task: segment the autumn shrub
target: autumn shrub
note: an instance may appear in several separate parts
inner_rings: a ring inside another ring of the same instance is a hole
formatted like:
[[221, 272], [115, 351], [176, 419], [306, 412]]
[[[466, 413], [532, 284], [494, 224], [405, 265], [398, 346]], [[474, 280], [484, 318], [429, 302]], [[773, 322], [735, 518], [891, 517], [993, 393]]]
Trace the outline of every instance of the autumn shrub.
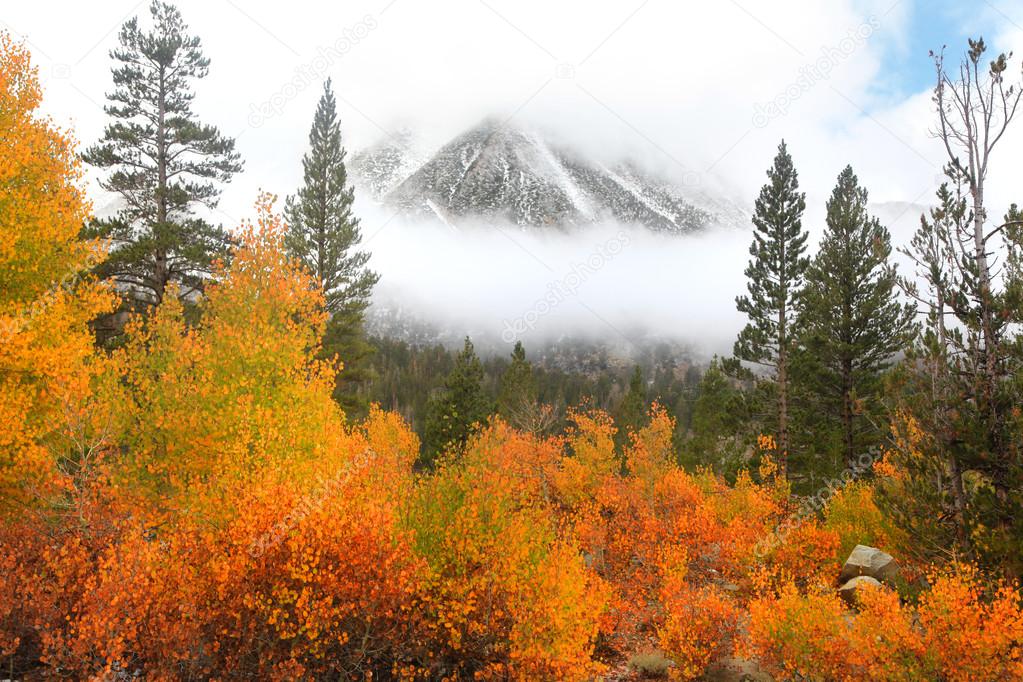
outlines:
[[885, 587], [858, 589], [856, 610], [849, 610], [832, 590], [801, 593], [793, 584], [785, 587], [776, 594], [758, 598], [749, 605], [749, 632], [744, 644], [744, 653], [756, 658], [779, 675], [804, 679], [967, 680], [1023, 679], [1023, 613], [1018, 588], [1002, 583], [985, 585], [976, 568], [957, 564], [931, 576], [932, 587], [923, 593], [917, 605], [904, 604], [895, 592]]
[[1023, 602], [1017, 585], [998, 582], [987, 584], [976, 567], [959, 564], [931, 574], [932, 587], [921, 596], [918, 612], [919, 622], [924, 634], [923, 645], [928, 654], [936, 658], [942, 675], [948, 680], [997, 679], [1023, 679]]
[[566, 434], [568, 456], [562, 459], [556, 481], [557, 492], [565, 504], [570, 507], [593, 501], [604, 482], [621, 470], [621, 459], [615, 450], [614, 439], [617, 430], [610, 416], [599, 410], [574, 410], [569, 413], [568, 418], [570, 425]]
[[664, 596], [665, 621], [658, 631], [659, 644], [663, 651], [676, 663], [669, 673], [675, 679], [689, 680], [701, 677], [713, 661], [730, 654], [739, 621], [739, 608], [734, 599], [718, 586], [710, 585], [695, 587], [684, 583], [666, 588]]
[[912, 609], [904, 605], [895, 591], [883, 588], [865, 588], [858, 591], [856, 596], [858, 613], [852, 618], [849, 636], [851, 649], [858, 654], [857, 663], [862, 676], [867, 678], [909, 682], [937, 677], [932, 661], [916, 623]]
[[108, 290], [85, 275], [104, 256], [100, 243], [78, 240], [78, 234], [90, 211], [73, 138], [39, 113], [42, 95], [37, 72], [24, 45], [15, 44], [6, 32], [0, 32], [0, 317], [0, 502], [0, 513], [59, 502], [68, 492], [72, 473], [96, 454], [107, 410], [94, 399], [96, 388], [107, 374], [107, 360], [95, 352], [89, 320], [113, 307], [113, 298]]
[[[112, 308], [113, 295], [86, 274], [104, 255], [100, 244], [77, 239], [89, 212], [73, 138], [39, 113], [42, 91], [27, 49], [0, 31], [0, 558], [0, 653], [8, 659], [9, 669], [36, 660], [62, 645], [68, 615], [88, 588], [90, 544], [80, 539], [83, 521], [76, 509], [90, 500], [86, 484], [109, 449], [105, 439], [110, 407], [98, 397], [102, 386], [109, 384], [109, 360], [95, 351], [89, 321]], [[92, 537], [106, 537], [103, 525], [88, 529]]]
[[590, 491], [585, 498], [563, 498], [566, 504], [573, 499], [581, 500], [570, 507], [569, 518], [590, 567], [612, 587], [611, 599], [601, 627], [603, 647], [610, 652], [629, 652], [656, 638], [656, 629], [665, 619], [665, 608], [660, 594], [666, 557], [675, 557], [694, 578], [705, 580], [720, 556], [722, 526], [707, 501], [706, 492], [694, 478], [677, 467], [670, 459], [673, 422], [659, 406], [651, 410], [649, 423], [631, 435], [624, 454], [626, 469], [609, 465], [615, 456], [606, 418], [598, 414], [577, 417], [563, 465], [569, 471], [579, 471], [578, 452], [582, 449], [590, 462], [601, 462], [597, 471], [588, 476]]
[[869, 481], [855, 481], [841, 488], [830, 498], [823, 514], [825, 527], [837, 533], [839, 537], [838, 556], [844, 560], [856, 545], [861, 544], [881, 548], [892, 554], [903, 555], [901, 551], [906, 542], [898, 530], [877, 504], [873, 483]]
[[203, 505], [203, 495], [209, 498], [208, 510], [225, 508], [217, 497], [233, 486], [245, 486], [247, 476], [277, 472], [281, 479], [307, 476], [313, 463], [342, 446], [342, 412], [330, 398], [335, 369], [314, 357], [325, 323], [322, 294], [310, 276], [285, 257], [283, 243], [286, 227], [272, 209], [272, 197], [263, 195], [257, 203], [257, 222], [242, 225], [230, 266], [219, 265], [201, 308], [203, 316], [198, 326], [187, 323], [177, 296], [167, 296], [151, 317], [129, 324], [125, 348], [116, 354], [122, 377], [120, 392], [109, 397], [118, 407], [118, 437], [126, 451], [122, 468], [125, 480], [149, 496], [151, 504], [173, 499], [175, 504]]
[[508, 454], [520, 453], [525, 441], [540, 449], [550, 447], [532, 437], [519, 434], [504, 442], [500, 435], [511, 433], [500, 422], [474, 438], [461, 459], [447, 461], [419, 484], [408, 516], [416, 549], [428, 565], [418, 608], [424, 621], [423, 655], [433, 674], [525, 679], [586, 679], [598, 669], [591, 657], [598, 622], [606, 597], [603, 582], [587, 570], [577, 545], [555, 523], [548, 504], [528, 493], [536, 484], [524, 484], [523, 477], [532, 467], [509, 466]]
[[834, 592], [816, 590], [804, 596], [792, 583], [782, 587], [777, 595], [767, 595], [752, 600], [748, 606], [749, 619], [747, 636], [742, 650], [744, 655], [759, 661], [784, 679], [832, 680], [849, 679], [854, 672], [852, 665], [845, 606]]

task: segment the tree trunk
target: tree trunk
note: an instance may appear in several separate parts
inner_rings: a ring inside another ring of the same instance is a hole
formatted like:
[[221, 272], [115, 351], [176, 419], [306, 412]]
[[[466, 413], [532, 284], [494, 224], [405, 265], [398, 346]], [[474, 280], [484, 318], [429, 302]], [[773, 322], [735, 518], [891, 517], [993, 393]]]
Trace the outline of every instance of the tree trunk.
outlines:
[[[995, 312], [992, 291], [990, 265], [987, 257], [984, 230], [986, 211], [984, 204], [984, 176], [974, 169], [974, 180], [971, 184], [971, 195], [973, 202], [973, 234], [980, 300], [981, 331], [984, 347], [982, 351], [983, 373], [983, 384], [979, 404], [988, 423], [987, 429], [988, 445], [994, 458], [996, 474], [992, 478], [992, 484], [999, 501], [1006, 502], [1011, 492], [1007, 484], [1009, 463], [1002, 436], [1002, 426], [998, 407], [999, 373], [998, 367], [1000, 355], [999, 343], [995, 331]], [[1003, 519], [1004, 526], [1010, 523], [1010, 519]]]
[[[163, 230], [168, 217], [167, 202], [167, 146], [165, 134], [165, 108], [166, 96], [164, 74], [162, 69], [160, 75], [157, 132], [157, 153], [158, 179], [156, 191], [156, 218], [159, 229]], [[170, 277], [167, 251], [162, 247], [158, 247], [154, 255], [154, 281], [156, 300], [157, 305], [162, 302], [166, 287]]]
[[778, 447], [780, 454], [780, 465], [783, 474], [787, 474], [787, 466], [790, 446], [788, 428], [788, 416], [787, 313], [788, 289], [786, 283], [787, 273], [785, 269], [787, 244], [783, 233], [780, 240], [780, 255], [779, 284], [781, 288], [778, 316], [778, 357], [777, 372], [778, 394]]
[[939, 436], [939, 447], [947, 453], [955, 517], [957, 540], [965, 547], [969, 547], [969, 534], [967, 530], [965, 517], [966, 501], [962, 470], [959, 460], [951, 441], [947, 416], [949, 398], [945, 388], [948, 384], [949, 372], [946, 356], [948, 347], [944, 320], [945, 308], [944, 293], [939, 286], [936, 295], [937, 325], [939, 340], [939, 354], [932, 378], [932, 399], [935, 409], [935, 431]]
[[974, 217], [973, 235], [981, 302], [981, 311], [982, 335], [984, 342], [984, 366], [986, 383], [985, 388], [988, 405], [993, 410], [994, 391], [997, 383], [997, 342], [994, 331], [994, 319], [993, 302], [991, 298], [991, 277], [984, 237], [984, 227], [985, 217], [983, 180], [978, 178], [971, 187]]
[[789, 458], [789, 354], [786, 348], [785, 319], [785, 309], [784, 306], [779, 314], [779, 341], [779, 352], [777, 352], [777, 448], [781, 452], [782, 458], [781, 464], [784, 470]]
[[843, 357], [841, 378], [842, 386], [842, 422], [845, 462], [848, 467], [855, 468], [855, 450], [853, 424], [854, 420], [852, 398], [852, 373], [851, 360]]

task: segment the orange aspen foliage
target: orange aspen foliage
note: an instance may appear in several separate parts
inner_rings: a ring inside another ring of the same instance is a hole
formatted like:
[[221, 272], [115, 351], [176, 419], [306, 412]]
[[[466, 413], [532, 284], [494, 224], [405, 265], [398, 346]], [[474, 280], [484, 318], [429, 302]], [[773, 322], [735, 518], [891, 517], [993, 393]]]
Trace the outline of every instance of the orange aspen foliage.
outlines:
[[851, 655], [845, 606], [835, 592], [814, 590], [805, 596], [791, 583], [782, 587], [776, 596], [766, 596], [754, 599], [748, 605], [749, 620], [747, 636], [742, 651], [743, 655], [758, 660], [781, 679], [837, 680], [848, 679], [855, 673], [849, 662]]
[[576, 411], [569, 412], [568, 419], [571, 424], [567, 434], [567, 442], [571, 455], [562, 462], [557, 484], [559, 494], [569, 506], [592, 500], [604, 479], [620, 470], [620, 459], [614, 451], [614, 437], [616, 429], [610, 416], [600, 410], [586, 411]]
[[96, 244], [77, 240], [77, 235], [89, 216], [90, 208], [81, 184], [82, 174], [74, 140], [37, 112], [43, 97], [37, 73], [24, 46], [14, 43], [8, 33], [0, 31], [0, 228], [0, 314], [9, 315], [36, 302], [56, 284], [69, 280], [98, 261], [101, 256]]
[[923, 679], [972, 680], [1023, 679], [1023, 614], [1018, 588], [1001, 583], [985, 589], [975, 568], [958, 564], [931, 576], [932, 587], [923, 593], [916, 607], [903, 604], [896, 593], [886, 588], [862, 588], [857, 594], [857, 610], [849, 611], [833, 591], [813, 591], [803, 594], [793, 585], [784, 586], [777, 595], [757, 598], [749, 606], [749, 631], [742, 653], [756, 658], [780, 676], [827, 680], [885, 679], [910, 681]]
[[409, 517], [416, 549], [429, 565], [419, 605], [426, 629], [423, 655], [436, 676], [476, 676], [489, 679], [589, 679], [599, 668], [591, 656], [607, 591], [602, 581], [588, 571], [576, 543], [560, 529], [544, 496], [548, 470], [556, 460], [558, 443], [515, 432], [498, 420], [472, 440], [461, 459], [444, 463], [432, 477], [420, 481]]
[[1023, 602], [1017, 585], [999, 584], [985, 586], [979, 571], [974, 566], [958, 564], [931, 575], [932, 588], [921, 596], [919, 608], [919, 621], [924, 633], [924, 649], [937, 655], [944, 678], [956, 681], [974, 679], [1023, 679]]
[[667, 614], [664, 624], [657, 630], [660, 647], [677, 665], [669, 671], [673, 679], [692, 680], [701, 677], [711, 663], [731, 653], [732, 644], [738, 627], [740, 612], [736, 601], [719, 587], [708, 585], [697, 587], [683, 583], [666, 589], [664, 604]]
[[81, 186], [81, 172], [73, 139], [37, 113], [42, 97], [37, 74], [24, 47], [13, 42], [8, 34], [0, 31], [0, 516], [70, 493], [71, 475], [100, 455], [104, 442], [105, 411], [91, 400], [96, 383], [104, 376], [104, 360], [94, 352], [88, 322], [113, 304], [110, 296], [96, 284], [82, 279], [82, 274], [103, 257], [99, 245], [76, 239], [90, 209]]

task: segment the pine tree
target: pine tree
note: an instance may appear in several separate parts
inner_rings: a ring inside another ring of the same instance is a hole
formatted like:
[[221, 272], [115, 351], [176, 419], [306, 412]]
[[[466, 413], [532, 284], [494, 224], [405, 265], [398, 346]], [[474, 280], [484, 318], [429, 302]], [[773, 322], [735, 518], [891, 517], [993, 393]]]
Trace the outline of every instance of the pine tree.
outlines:
[[358, 218], [353, 215], [354, 188], [349, 185], [335, 98], [328, 78], [316, 111], [309, 137], [310, 151], [303, 156], [304, 184], [295, 196], [288, 197], [284, 214], [290, 227], [285, 246], [291, 255], [305, 265], [321, 282], [330, 318], [324, 342], [324, 354], [341, 358], [345, 368], [338, 375], [335, 397], [347, 411], [358, 411], [362, 405], [355, 392], [372, 374], [368, 363], [373, 349], [366, 341], [363, 328], [365, 310], [379, 275], [366, 268], [370, 253], [353, 251], [362, 239]]
[[343, 146], [335, 99], [328, 79], [317, 108], [309, 137], [310, 151], [303, 157], [304, 185], [295, 196], [287, 197], [285, 214], [290, 227], [286, 246], [292, 255], [303, 263], [321, 282], [325, 293], [327, 309], [332, 315], [363, 312], [368, 305], [373, 286], [377, 283], [379, 276], [365, 267], [371, 254], [364, 252], [354, 252], [362, 237], [358, 218], [353, 215], [354, 188], [349, 185], [345, 160], [347, 153]]
[[[953, 552], [967, 558], [995, 563], [1017, 575], [1023, 573], [1023, 563], [1018, 552], [1023, 534], [1023, 496], [1023, 465], [1017, 457], [1021, 426], [1017, 406], [1023, 403], [1023, 344], [1013, 330], [1023, 318], [1023, 216], [1014, 203], [996, 228], [1004, 236], [988, 255], [1004, 265], [997, 289], [986, 291], [975, 257], [974, 224], [968, 173], [952, 162], [945, 169], [948, 180], [937, 192], [935, 207], [921, 217], [921, 224], [904, 253], [916, 267], [912, 276], [902, 278], [901, 287], [927, 312], [921, 329], [904, 362], [888, 384], [895, 403], [893, 428], [900, 437], [888, 458], [899, 467], [898, 481], [882, 488], [886, 512], [909, 531], [924, 561]], [[997, 388], [990, 403], [984, 334], [997, 341]], [[982, 309], [990, 305], [994, 311], [988, 327]]]
[[827, 227], [817, 255], [809, 267], [802, 296], [798, 324], [802, 336], [803, 354], [807, 359], [806, 385], [818, 416], [830, 417], [838, 426], [844, 463], [852, 465], [865, 448], [878, 442], [878, 434], [870, 418], [879, 408], [882, 372], [889, 367], [894, 355], [906, 347], [913, 331], [914, 308], [898, 300], [896, 269], [889, 262], [891, 247], [888, 230], [867, 213], [867, 191], [859, 185], [851, 167], [846, 167], [839, 176], [837, 184], [827, 204]]
[[[912, 346], [907, 349], [907, 359], [893, 374], [887, 389], [895, 400], [893, 430], [900, 435], [906, 421], [912, 421], [915, 431], [927, 434], [928, 446], [909, 453], [897, 447], [888, 455], [901, 469], [897, 486], [885, 485], [878, 488], [886, 513], [910, 533], [916, 545], [928, 552], [957, 545], [964, 556], [969, 556], [971, 543], [964, 472], [968, 467], [979, 420], [975, 400], [962, 401], [978, 385], [976, 373], [969, 371], [973, 363], [956, 360], [967, 356], [962, 350], [976, 345], [978, 337], [964, 338], [964, 328], [977, 333], [978, 326], [949, 325], [949, 318], [962, 300], [963, 280], [957, 266], [956, 232], [970, 223], [961, 175], [952, 165], [946, 169], [953, 186], [944, 182], [937, 191], [937, 206], [921, 217], [920, 225], [908, 245], [901, 250], [915, 266], [915, 272], [900, 278], [900, 286], [927, 313]], [[912, 444], [912, 438], [899, 439]], [[929, 520], [921, 525], [917, 519]]]
[[466, 337], [463, 349], [456, 358], [455, 366], [445, 379], [442, 393], [428, 403], [424, 437], [425, 461], [429, 464], [439, 454], [464, 447], [471, 435], [478, 426], [484, 423], [493, 411], [493, 406], [483, 387], [484, 371], [470, 338]]
[[100, 275], [116, 280], [130, 307], [143, 309], [161, 302], [168, 282], [180, 282], [183, 299], [191, 299], [201, 289], [214, 261], [227, 254], [228, 238], [224, 230], [195, 215], [197, 204], [212, 210], [217, 204], [222, 185], [242, 168], [233, 140], [222, 135], [215, 127], [199, 122], [192, 108], [192, 81], [206, 77], [210, 61], [202, 54], [199, 37], [190, 36], [179, 12], [173, 5], [154, 0], [150, 7], [154, 27], [147, 32], [140, 28], [136, 17], [123, 24], [119, 34], [120, 46], [112, 51], [114, 91], [107, 96], [110, 102], [103, 110], [114, 120], [106, 127], [103, 138], [82, 156], [92, 166], [112, 171], [99, 182], [104, 189], [120, 195], [124, 207], [112, 218], [93, 221], [86, 234], [110, 240], [113, 248], [108, 260], [98, 268]]
[[778, 445], [784, 457], [789, 450], [790, 357], [794, 342], [791, 327], [795, 307], [808, 263], [805, 253], [807, 233], [802, 227], [801, 219], [805, 206], [805, 194], [798, 191], [798, 176], [783, 140], [772, 166], [767, 173], [769, 181], [762, 189], [756, 201], [753, 219], [754, 240], [750, 248], [751, 260], [746, 269], [748, 295], [736, 298], [737, 309], [748, 316], [749, 321], [735, 342], [734, 353], [737, 358], [773, 369], [777, 390], [776, 408]]
[[746, 430], [746, 404], [742, 393], [725, 371], [719, 359], [714, 357], [700, 380], [692, 411], [692, 417], [688, 437], [681, 449], [682, 464], [693, 470], [709, 465], [718, 473], [733, 473], [738, 469], [740, 453], [747, 449], [747, 441], [743, 437]]
[[530, 416], [534, 411], [537, 401], [537, 389], [532, 367], [527, 358], [521, 341], [517, 341], [511, 355], [511, 363], [501, 376], [497, 404], [497, 413], [516, 428], [529, 429]]
[[648, 408], [646, 385], [641, 368], [637, 364], [630, 378], [628, 389], [618, 406], [615, 417], [615, 421], [618, 428], [616, 435], [616, 442], [620, 447], [627, 443], [630, 433], [638, 431], [646, 424]]

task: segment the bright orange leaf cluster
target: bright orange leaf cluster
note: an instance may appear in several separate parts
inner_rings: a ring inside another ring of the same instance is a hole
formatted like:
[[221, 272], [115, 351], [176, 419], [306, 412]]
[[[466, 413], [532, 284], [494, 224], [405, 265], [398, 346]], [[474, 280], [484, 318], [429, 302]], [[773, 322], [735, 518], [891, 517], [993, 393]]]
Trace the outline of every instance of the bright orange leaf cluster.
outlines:
[[749, 607], [749, 636], [743, 653], [761, 661], [781, 676], [825, 680], [996, 680], [1023, 679], [1023, 607], [1017, 587], [1004, 584], [986, 588], [976, 569], [967, 565], [956, 565], [929, 578], [933, 586], [921, 595], [916, 605], [904, 605], [897, 593], [887, 588], [864, 588], [857, 596], [858, 610], [852, 614], [833, 592], [816, 591], [802, 594], [791, 584], [777, 594], [753, 600]]

